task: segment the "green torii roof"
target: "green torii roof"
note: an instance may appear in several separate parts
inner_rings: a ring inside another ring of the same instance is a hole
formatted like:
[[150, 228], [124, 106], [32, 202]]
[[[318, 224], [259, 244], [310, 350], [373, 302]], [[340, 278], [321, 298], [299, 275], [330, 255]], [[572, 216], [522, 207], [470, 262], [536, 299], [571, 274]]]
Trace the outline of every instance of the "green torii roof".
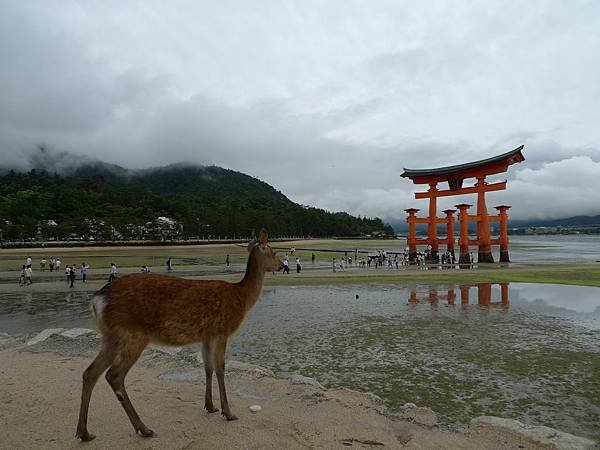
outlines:
[[410, 169], [404, 168], [404, 172], [400, 176], [408, 178], [430, 176], [440, 176], [453, 174], [469, 169], [477, 168], [505, 161], [507, 161], [509, 165], [516, 162], [524, 161], [525, 159], [521, 152], [525, 145], [522, 145], [517, 148], [506, 153], [489, 158], [464, 164], [428, 169]]

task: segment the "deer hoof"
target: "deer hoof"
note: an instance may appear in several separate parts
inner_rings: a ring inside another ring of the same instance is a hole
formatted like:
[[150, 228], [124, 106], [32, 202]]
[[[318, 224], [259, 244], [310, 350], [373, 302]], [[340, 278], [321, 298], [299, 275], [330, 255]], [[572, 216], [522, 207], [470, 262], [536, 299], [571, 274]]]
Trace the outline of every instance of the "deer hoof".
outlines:
[[219, 411], [219, 409], [214, 407], [215, 406], [206, 406], [204, 407], [208, 413], [214, 413]]
[[77, 438], [78, 438], [83, 442], [89, 442], [95, 439], [96, 436], [85, 431], [86, 432], [77, 432], [76, 437]]
[[155, 437], [156, 437], [156, 435], [152, 430], [148, 429], [143, 429], [145, 430], [140, 430], [138, 431], [141, 436], [146, 438]]
[[228, 421], [233, 421], [238, 420], [238, 417], [234, 415], [230, 414], [223, 414], [227, 420]]

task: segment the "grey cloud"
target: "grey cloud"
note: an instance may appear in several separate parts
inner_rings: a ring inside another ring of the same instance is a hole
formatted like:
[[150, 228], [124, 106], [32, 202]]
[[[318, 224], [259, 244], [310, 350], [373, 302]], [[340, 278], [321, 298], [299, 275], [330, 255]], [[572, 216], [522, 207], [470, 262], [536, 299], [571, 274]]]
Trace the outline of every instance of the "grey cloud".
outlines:
[[[465, 4], [372, 5], [356, 3], [263, 5], [246, 6], [181, 4], [179, 9], [145, 3], [109, 4], [102, 3], [64, 4], [60, 9], [41, 1], [38, 7], [6, 2], [0, 20], [0, 59], [4, 62], [0, 77], [0, 165], [26, 165], [27, 155], [39, 145], [136, 168], [181, 162], [222, 165], [262, 178], [299, 203], [360, 214], [402, 220], [406, 206], [427, 207], [412, 194], [421, 188], [400, 177], [403, 168], [424, 168], [457, 164], [493, 156], [525, 143], [526, 162], [497, 177], [510, 179], [508, 191], [491, 194], [489, 204], [513, 202], [512, 217], [559, 217], [569, 214], [594, 213], [596, 183], [576, 174], [582, 171], [592, 178], [600, 157], [599, 111], [596, 100], [600, 94], [600, 57], [596, 51], [599, 37], [590, 27], [600, 16], [599, 7], [589, 3], [508, 4], [488, 2], [484, 9]], [[578, 199], [570, 204], [557, 198], [562, 191]], [[556, 176], [570, 183], [557, 190]], [[442, 207], [458, 202], [451, 198]]]

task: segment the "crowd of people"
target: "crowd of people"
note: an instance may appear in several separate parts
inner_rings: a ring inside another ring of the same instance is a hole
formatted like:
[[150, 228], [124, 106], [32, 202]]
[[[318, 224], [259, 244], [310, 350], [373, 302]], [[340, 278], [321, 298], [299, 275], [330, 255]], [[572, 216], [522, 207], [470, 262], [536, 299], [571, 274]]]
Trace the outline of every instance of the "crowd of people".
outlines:
[[[423, 252], [417, 252], [414, 261], [411, 262], [408, 248], [401, 253], [397, 252], [389, 253], [382, 249], [364, 256], [359, 256], [355, 251], [355, 257], [348, 256], [348, 252], [341, 258], [332, 257], [332, 268], [333, 272], [342, 271], [349, 267], [368, 268], [374, 267], [376, 269], [383, 268], [394, 269], [399, 269], [403, 266], [416, 265], [417, 268], [426, 270], [433, 265], [437, 265], [441, 268], [454, 267], [458, 262], [455, 255], [449, 251], [441, 252], [437, 254], [433, 253], [429, 245]], [[474, 264], [473, 254], [470, 252], [470, 264], [472, 268]]]
[[[65, 265], [64, 274], [67, 285], [71, 288], [74, 288], [76, 280], [80, 277], [82, 283], [86, 283], [90, 269], [90, 265], [85, 262], [78, 266], [76, 263]], [[20, 269], [19, 284], [24, 286], [33, 284], [33, 261], [31, 256], [28, 256]], [[48, 260], [44, 256], [40, 260], [40, 272], [46, 272], [47, 268], [50, 273], [59, 273], [62, 265], [60, 258], [51, 256]], [[109, 281], [116, 278], [117, 266], [112, 262], [109, 271]]]
[[[84, 261], [79, 267], [75, 264], [66, 265], [64, 274], [68, 285], [73, 289], [77, 275], [77, 271], [80, 274], [82, 282], [86, 282], [89, 269], [89, 265]], [[22, 286], [33, 284], [33, 261], [31, 256], [28, 256], [20, 271], [19, 284]], [[43, 256], [40, 261], [40, 272], [46, 272], [46, 268], [48, 267], [49, 271], [58, 273], [60, 271], [62, 264], [60, 258], [51, 256], [48, 260]]]
[[[339, 258], [333, 257], [331, 261], [332, 272], [344, 272], [348, 267], [365, 268], [380, 268], [397, 269], [411, 264], [408, 248], [402, 252], [388, 252], [382, 248], [365, 256], [360, 256], [357, 248], [348, 255], [348, 251], [344, 251], [344, 256]], [[422, 252], [418, 252], [412, 262], [417, 268], [426, 269], [437, 263], [441, 268], [452, 267], [457, 264], [456, 256], [449, 251], [441, 252], [434, 257], [430, 245]], [[84, 261], [79, 267], [75, 264], [69, 264], [65, 266], [65, 275], [66, 281], [70, 288], [74, 287], [79, 274], [82, 283], [86, 282], [91, 267]], [[20, 271], [19, 284], [24, 286], [33, 284], [33, 267], [32, 257], [28, 256]], [[62, 263], [60, 258], [52, 256], [48, 259], [42, 257], [39, 264], [40, 272], [57, 272], [61, 270]], [[283, 274], [290, 274], [290, 259], [296, 252], [296, 248], [291, 248], [289, 252], [283, 259]], [[117, 278], [118, 270], [115, 263], [111, 263], [108, 272], [108, 282], [111, 282]], [[294, 261], [296, 265], [296, 273], [301, 273], [302, 267], [300, 256], [296, 254]], [[167, 272], [173, 272], [173, 264], [170, 256], [166, 262]], [[140, 267], [143, 274], [150, 274], [150, 266], [144, 265]], [[228, 269], [231, 263], [230, 255], [226, 254], [225, 264]], [[311, 255], [311, 261], [314, 266], [316, 259], [314, 251]], [[470, 252], [470, 262], [472, 268], [474, 264], [473, 254]]]

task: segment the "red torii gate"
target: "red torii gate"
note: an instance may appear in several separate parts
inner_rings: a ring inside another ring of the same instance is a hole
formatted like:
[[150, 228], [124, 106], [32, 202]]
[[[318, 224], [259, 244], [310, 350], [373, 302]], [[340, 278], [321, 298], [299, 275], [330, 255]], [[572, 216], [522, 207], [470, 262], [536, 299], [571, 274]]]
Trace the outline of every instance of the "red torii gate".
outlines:
[[[489, 216], [485, 199], [485, 192], [502, 190], [506, 189], [507, 181], [498, 182], [490, 184], [486, 182], [486, 176], [506, 172], [510, 165], [526, 160], [521, 152], [524, 146], [522, 145], [512, 151], [487, 159], [459, 165], [430, 169], [405, 169], [401, 176], [410, 179], [416, 184], [429, 184], [428, 191], [415, 193], [415, 199], [429, 198], [429, 215], [425, 218], [419, 218], [415, 215], [420, 209], [410, 208], [405, 210], [408, 214], [409, 234], [408, 241], [410, 261], [416, 260], [418, 243], [431, 246], [430, 258], [438, 260], [439, 244], [446, 244], [448, 251], [454, 255], [454, 214], [456, 210], [450, 209], [442, 211], [447, 215], [443, 218], [437, 218], [437, 198], [442, 197], [469, 194], [477, 194], [477, 211], [475, 215], [470, 215], [467, 210], [473, 205], [465, 204], [454, 205], [459, 209], [458, 219], [460, 223], [460, 253], [459, 264], [466, 264], [470, 262], [469, 245], [479, 245], [478, 262], [494, 263], [490, 245], [500, 245], [500, 262], [509, 262], [508, 243], [508, 210], [511, 206], [503, 205], [495, 207], [500, 213], [496, 216]], [[428, 235], [426, 239], [416, 239], [416, 223], [428, 223]], [[489, 223], [494, 221], [500, 222], [500, 238], [491, 240]], [[468, 234], [468, 221], [477, 222], [477, 239], [470, 240]], [[447, 239], [437, 239], [437, 224], [445, 224], [447, 229]], [[477, 181], [473, 186], [463, 188], [463, 180], [474, 177]], [[446, 190], [439, 190], [436, 185], [446, 181], [450, 187]]]

